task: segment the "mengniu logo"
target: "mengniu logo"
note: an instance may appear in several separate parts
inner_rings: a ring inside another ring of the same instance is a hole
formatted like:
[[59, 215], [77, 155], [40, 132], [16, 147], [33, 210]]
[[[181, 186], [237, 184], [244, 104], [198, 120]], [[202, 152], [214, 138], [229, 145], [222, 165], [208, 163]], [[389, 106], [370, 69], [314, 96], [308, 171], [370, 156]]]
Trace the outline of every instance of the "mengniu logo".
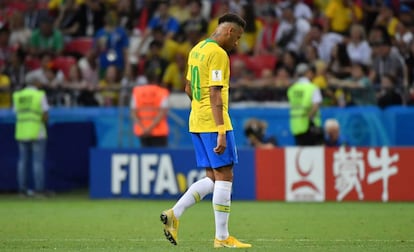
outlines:
[[286, 201], [323, 201], [325, 197], [324, 178], [325, 178], [324, 165], [324, 151], [323, 147], [316, 147], [298, 148], [295, 147], [291, 148], [286, 148], [285, 152], [286, 186]]

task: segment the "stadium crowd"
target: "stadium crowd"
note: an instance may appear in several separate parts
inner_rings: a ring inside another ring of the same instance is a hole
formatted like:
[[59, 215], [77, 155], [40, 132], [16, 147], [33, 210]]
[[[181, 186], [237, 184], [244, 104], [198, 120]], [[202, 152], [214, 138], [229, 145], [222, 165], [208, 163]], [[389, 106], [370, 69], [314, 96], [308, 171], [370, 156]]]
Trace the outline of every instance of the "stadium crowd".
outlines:
[[247, 22], [247, 26], [236, 51], [231, 53], [231, 100], [236, 101], [286, 101], [286, 90], [295, 80], [295, 67], [300, 63], [307, 63], [314, 71], [313, 83], [321, 89], [325, 106], [378, 105], [383, 106], [414, 103], [414, 1], [392, 0], [379, 1], [375, 0], [259, 0], [255, 1], [239, 0], [176, 0], [166, 1], [132, 0], [34, 0], [21, 1], [0, 0], [0, 108], [11, 108], [11, 93], [26, 84], [40, 83], [46, 92], [49, 103], [53, 106], [109, 106], [128, 105], [131, 87], [147, 83], [146, 72], [157, 73], [159, 82], [173, 92], [184, 92], [186, 65], [186, 58], [191, 47], [214, 31], [219, 16], [227, 12], [239, 13]]

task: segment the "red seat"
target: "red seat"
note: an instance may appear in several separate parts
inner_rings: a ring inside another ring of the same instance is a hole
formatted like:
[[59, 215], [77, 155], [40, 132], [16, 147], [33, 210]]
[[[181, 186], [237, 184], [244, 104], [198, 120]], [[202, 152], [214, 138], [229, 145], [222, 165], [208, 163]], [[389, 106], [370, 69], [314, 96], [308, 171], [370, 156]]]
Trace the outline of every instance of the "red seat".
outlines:
[[65, 77], [68, 77], [71, 66], [77, 63], [76, 59], [74, 57], [66, 56], [59, 56], [53, 60], [53, 66], [58, 69], [62, 71], [64, 73]]
[[29, 71], [34, 70], [40, 68], [40, 60], [37, 58], [28, 57], [27, 59], [26, 57], [25, 64]]
[[64, 50], [65, 53], [72, 54], [80, 54], [78, 55], [84, 56], [93, 46], [93, 39], [89, 37], [84, 37], [82, 38], [77, 38], [67, 43], [66, 44]]
[[272, 55], [259, 55], [255, 56], [250, 56], [248, 60], [248, 68], [253, 70], [256, 76], [259, 77], [264, 69], [268, 69], [273, 70], [276, 64], [277, 60], [276, 56]]

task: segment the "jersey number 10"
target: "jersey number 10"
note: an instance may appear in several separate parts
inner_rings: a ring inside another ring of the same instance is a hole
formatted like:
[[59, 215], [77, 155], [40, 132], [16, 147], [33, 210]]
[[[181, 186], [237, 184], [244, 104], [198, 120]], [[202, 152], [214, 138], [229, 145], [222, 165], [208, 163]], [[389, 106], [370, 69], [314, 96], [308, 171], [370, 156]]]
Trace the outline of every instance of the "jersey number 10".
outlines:
[[200, 101], [201, 97], [200, 78], [200, 75], [198, 66], [194, 66], [192, 65], [190, 66], [191, 72], [191, 84], [192, 98], [198, 101]]

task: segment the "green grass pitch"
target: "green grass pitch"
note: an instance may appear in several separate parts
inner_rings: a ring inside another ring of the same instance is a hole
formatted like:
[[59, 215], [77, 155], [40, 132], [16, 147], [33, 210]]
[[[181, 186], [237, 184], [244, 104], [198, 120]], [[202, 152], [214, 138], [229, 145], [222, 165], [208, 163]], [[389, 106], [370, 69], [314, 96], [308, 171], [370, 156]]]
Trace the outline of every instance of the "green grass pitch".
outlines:
[[[0, 251], [198, 251], [218, 251], [213, 249], [214, 227], [214, 217], [210, 201], [205, 200], [189, 209], [180, 219], [179, 240], [178, 246], [173, 246], [164, 238], [159, 217], [161, 211], [172, 206], [175, 201], [137, 200], [90, 200], [86, 194], [65, 194], [46, 199], [26, 199], [11, 195], [0, 195]], [[274, 202], [233, 201], [230, 221], [230, 233], [243, 241], [253, 243], [253, 248], [245, 250], [253, 251], [414, 251], [414, 203], [363, 203], [359, 202], [349, 203], [296, 203]]]

